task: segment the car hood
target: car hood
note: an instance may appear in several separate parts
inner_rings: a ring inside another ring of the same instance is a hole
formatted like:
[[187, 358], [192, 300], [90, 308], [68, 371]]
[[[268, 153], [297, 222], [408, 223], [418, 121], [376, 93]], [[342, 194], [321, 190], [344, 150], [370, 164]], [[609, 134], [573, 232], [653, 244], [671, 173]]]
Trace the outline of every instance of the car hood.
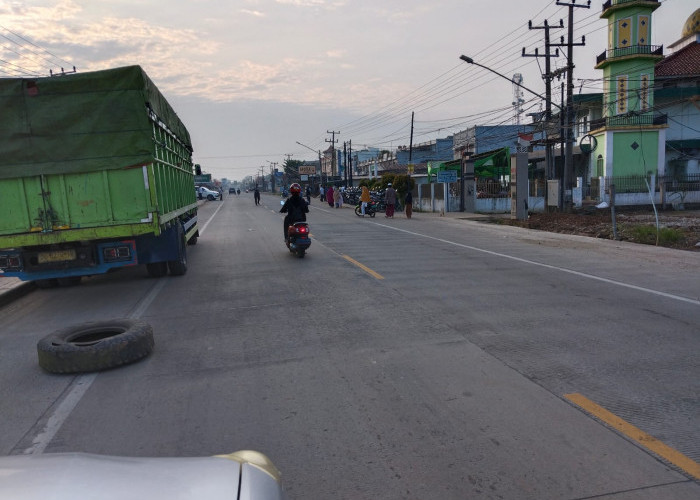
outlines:
[[102, 500], [137, 500], [144, 499], [193, 500], [284, 499], [278, 473], [267, 457], [256, 452], [239, 452], [235, 454], [213, 457], [158, 458], [122, 457], [77, 453], [67, 453], [0, 457], [0, 498], [13, 498], [25, 500], [77, 500], [81, 499]]

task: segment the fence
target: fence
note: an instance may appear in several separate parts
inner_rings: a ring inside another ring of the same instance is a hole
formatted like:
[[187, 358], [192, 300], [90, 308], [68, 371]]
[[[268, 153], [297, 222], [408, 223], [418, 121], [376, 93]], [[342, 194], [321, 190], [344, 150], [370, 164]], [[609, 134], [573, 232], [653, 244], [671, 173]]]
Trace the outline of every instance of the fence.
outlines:
[[[589, 202], [597, 203], [610, 200], [610, 185], [615, 184], [616, 198], [615, 203], [619, 206], [648, 206], [652, 203], [666, 205], [671, 205], [675, 208], [683, 209], [686, 203], [700, 204], [700, 174], [679, 176], [632, 176], [580, 178], [575, 190], [574, 203], [576, 207]], [[511, 191], [510, 182], [506, 180], [478, 179], [476, 183], [475, 208], [477, 212], [490, 213], [508, 212], [511, 208]], [[450, 184], [447, 191], [449, 200], [444, 200], [444, 185], [434, 184], [418, 185], [414, 203], [415, 209], [426, 211], [459, 211], [460, 183]], [[542, 179], [529, 179], [528, 204], [530, 210], [536, 212], [545, 210], [546, 181]], [[647, 185], [647, 181], [652, 189], [652, 198]]]

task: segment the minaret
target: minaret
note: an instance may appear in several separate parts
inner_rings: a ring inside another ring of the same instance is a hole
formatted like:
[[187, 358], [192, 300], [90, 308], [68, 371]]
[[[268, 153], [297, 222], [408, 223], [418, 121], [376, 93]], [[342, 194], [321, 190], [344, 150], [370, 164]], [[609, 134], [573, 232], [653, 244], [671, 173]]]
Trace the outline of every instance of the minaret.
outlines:
[[591, 135], [597, 139], [597, 146], [591, 157], [591, 177], [634, 176], [644, 176], [652, 174], [663, 174], [664, 164], [666, 119], [654, 115], [654, 69], [656, 62], [663, 59], [663, 46], [651, 46], [652, 14], [661, 4], [656, 0], [606, 0], [600, 17], [608, 20], [608, 37], [607, 50], [598, 56], [596, 68], [604, 71], [603, 119], [592, 123]]

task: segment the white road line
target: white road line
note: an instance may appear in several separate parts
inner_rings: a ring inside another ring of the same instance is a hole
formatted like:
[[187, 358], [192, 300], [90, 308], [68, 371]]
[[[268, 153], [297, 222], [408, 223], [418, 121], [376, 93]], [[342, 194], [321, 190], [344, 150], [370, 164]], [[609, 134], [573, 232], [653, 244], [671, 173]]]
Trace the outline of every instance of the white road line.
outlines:
[[700, 300], [693, 299], [622, 282], [556, 266], [542, 263], [497, 252], [462, 244], [455, 242], [410, 231], [375, 222], [374, 224], [401, 232], [433, 240], [466, 249], [519, 262], [567, 273], [580, 277], [598, 281], [667, 298], [695, 305], [700, 307]]
[[[34, 438], [31, 446], [21, 452], [26, 455], [43, 453], [51, 441], [70, 415], [97, 377], [98, 373], [91, 373], [77, 376], [67, 390], [65, 396], [56, 409], [51, 415], [43, 429]], [[169, 281], [161, 278], [156, 283], [133, 311], [127, 316], [131, 319], [139, 319], [145, 312]], [[224, 204], [220, 204], [212, 216], [200, 230], [200, 236]]]
[[201, 236], [204, 232], [210, 223], [211, 223], [218, 212], [223, 206], [223, 202], [222, 204], [221, 202], [215, 211], [209, 219], [203, 226], [199, 231], [199, 235]]
[[67, 392], [67, 394], [50, 417], [41, 432], [35, 437], [31, 446], [22, 452], [26, 455], [39, 454], [43, 453], [46, 448], [68, 417], [97, 377], [97, 373], [93, 373], [76, 377]]

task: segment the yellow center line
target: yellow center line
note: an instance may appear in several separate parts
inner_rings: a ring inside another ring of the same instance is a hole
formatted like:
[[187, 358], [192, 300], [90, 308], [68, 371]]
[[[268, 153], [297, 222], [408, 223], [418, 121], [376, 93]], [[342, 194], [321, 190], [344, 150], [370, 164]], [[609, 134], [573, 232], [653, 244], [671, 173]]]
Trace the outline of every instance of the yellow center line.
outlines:
[[673, 464], [697, 479], [700, 479], [700, 464], [629, 423], [580, 394], [574, 393], [570, 394], [565, 394], [564, 397], [587, 412], [609, 425], [669, 462]]
[[384, 278], [384, 277], [366, 266], [348, 256], [349, 255], [342, 255], [343, 258], [362, 269], [366, 272], [371, 275], [375, 278], [379, 280], [385, 279]]

